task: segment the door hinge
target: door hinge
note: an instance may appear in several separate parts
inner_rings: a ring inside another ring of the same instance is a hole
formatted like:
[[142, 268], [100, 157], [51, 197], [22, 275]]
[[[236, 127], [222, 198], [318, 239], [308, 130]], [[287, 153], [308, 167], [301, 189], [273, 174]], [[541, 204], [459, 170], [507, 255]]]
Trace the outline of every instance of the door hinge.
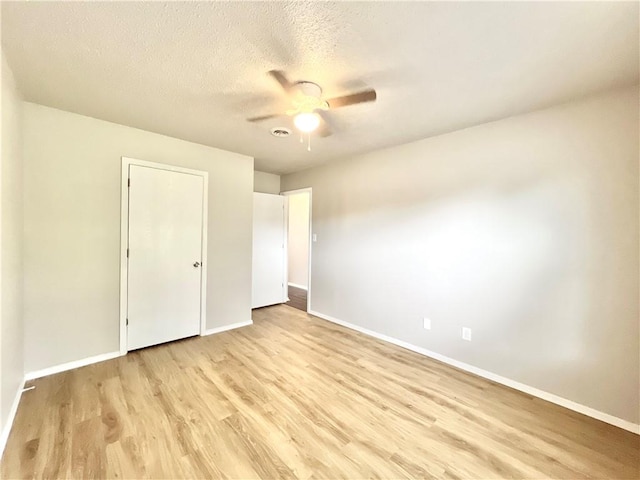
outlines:
[[129, 248], [127, 248], [126, 255], [127, 258], [129, 258]]
[[126, 319], [126, 326], [130, 325], [129, 324], [129, 321], [127, 317]]
[[131, 181], [129, 177], [128, 179], [128, 187], [132, 186], [131, 185]]

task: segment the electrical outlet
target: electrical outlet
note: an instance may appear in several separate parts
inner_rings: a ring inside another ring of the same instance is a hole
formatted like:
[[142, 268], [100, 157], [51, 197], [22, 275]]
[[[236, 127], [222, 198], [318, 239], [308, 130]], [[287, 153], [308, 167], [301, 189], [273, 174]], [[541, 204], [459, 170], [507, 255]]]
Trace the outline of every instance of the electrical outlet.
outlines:
[[471, 341], [472, 337], [472, 331], [470, 328], [466, 327], [462, 327], [462, 339], [467, 341]]
[[423, 323], [424, 329], [429, 330], [431, 330], [431, 320], [428, 318], [424, 317], [423, 319]]

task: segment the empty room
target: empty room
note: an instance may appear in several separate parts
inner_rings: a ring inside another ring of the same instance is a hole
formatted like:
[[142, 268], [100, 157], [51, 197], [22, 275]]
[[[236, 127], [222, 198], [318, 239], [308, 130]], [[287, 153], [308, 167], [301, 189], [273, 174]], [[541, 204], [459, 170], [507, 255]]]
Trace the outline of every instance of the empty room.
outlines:
[[87, 479], [640, 479], [640, 2], [322, 2], [4, 1], [0, 3], [1, 46], [0, 241], [0, 478]]

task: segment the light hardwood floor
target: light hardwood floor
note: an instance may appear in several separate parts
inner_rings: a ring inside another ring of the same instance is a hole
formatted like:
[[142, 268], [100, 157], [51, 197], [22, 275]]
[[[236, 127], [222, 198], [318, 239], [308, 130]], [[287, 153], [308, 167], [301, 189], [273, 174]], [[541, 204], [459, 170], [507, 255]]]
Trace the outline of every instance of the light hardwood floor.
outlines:
[[24, 393], [1, 465], [2, 477], [75, 478], [433, 478], [638, 478], [640, 438], [633, 434], [463, 372], [427, 358], [327, 322], [285, 305], [255, 310], [253, 326], [209, 337], [193, 338], [131, 353], [124, 357], [34, 381], [35, 389]]
[[307, 290], [306, 290], [288, 285], [288, 295], [290, 299], [286, 304], [291, 307], [307, 312]]

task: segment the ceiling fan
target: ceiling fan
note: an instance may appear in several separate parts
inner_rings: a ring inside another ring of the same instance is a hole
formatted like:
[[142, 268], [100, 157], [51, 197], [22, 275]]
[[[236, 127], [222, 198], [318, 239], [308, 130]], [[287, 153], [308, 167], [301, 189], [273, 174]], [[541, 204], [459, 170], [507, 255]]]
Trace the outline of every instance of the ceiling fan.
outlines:
[[268, 73], [278, 82], [291, 100], [292, 108], [283, 113], [271, 114], [248, 118], [248, 122], [257, 122], [282, 116], [293, 116], [294, 126], [304, 133], [310, 133], [321, 127], [318, 133], [322, 137], [330, 136], [332, 132], [329, 126], [331, 122], [326, 113], [338, 108], [356, 104], [375, 101], [377, 97], [375, 90], [370, 89], [347, 95], [323, 100], [321, 87], [315, 83], [307, 81], [290, 82], [282, 71], [272, 70]]

